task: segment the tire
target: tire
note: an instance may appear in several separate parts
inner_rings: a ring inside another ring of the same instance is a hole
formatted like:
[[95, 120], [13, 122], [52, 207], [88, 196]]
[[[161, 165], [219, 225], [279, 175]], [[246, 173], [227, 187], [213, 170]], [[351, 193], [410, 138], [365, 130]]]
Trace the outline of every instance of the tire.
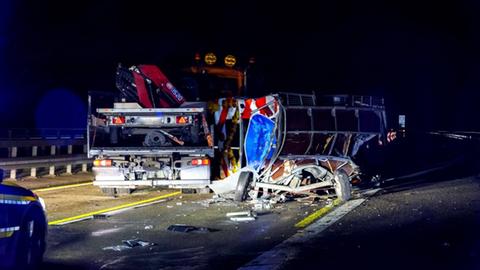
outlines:
[[46, 244], [46, 223], [44, 215], [41, 209], [34, 208], [28, 212], [21, 226], [18, 237], [16, 259], [16, 265], [21, 267], [18, 269], [36, 269], [42, 262]]
[[351, 197], [352, 189], [349, 177], [348, 176], [343, 170], [339, 170], [334, 172], [334, 188], [338, 199], [342, 202], [348, 201]]
[[253, 174], [250, 172], [241, 172], [239, 176], [237, 186], [235, 191], [234, 200], [234, 201], [241, 202], [245, 200], [247, 195], [248, 189], [248, 187], [253, 178]]
[[116, 190], [115, 188], [111, 188], [101, 187], [101, 192], [108, 196], [110, 196], [115, 197], [116, 195]]

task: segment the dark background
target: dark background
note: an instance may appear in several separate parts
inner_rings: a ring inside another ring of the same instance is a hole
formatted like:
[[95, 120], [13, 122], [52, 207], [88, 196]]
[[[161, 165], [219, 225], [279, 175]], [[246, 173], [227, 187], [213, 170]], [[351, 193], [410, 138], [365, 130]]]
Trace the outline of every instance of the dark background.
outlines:
[[315, 91], [319, 93], [364, 94], [385, 96], [392, 125], [397, 114], [407, 114], [407, 128], [425, 130], [437, 129], [456, 130], [478, 130], [480, 71], [480, 16], [480, 5], [475, 1], [428, 2], [416, 1], [322, 1], [317, 3], [293, 1], [284, 3], [265, 1], [261, 4], [242, 1], [230, 1], [216, 4], [203, 1], [151, 1], [155, 4], [139, 1], [101, 1], [97, 0], [52, 2], [45, 1], [0, 0], [0, 127], [84, 127], [85, 101], [88, 90], [114, 91], [114, 74], [117, 62], [129, 64], [152, 63], [161, 67], [167, 75], [175, 77], [175, 72], [190, 63], [195, 52], [232, 53], [240, 57], [255, 56], [264, 92], [287, 91]]

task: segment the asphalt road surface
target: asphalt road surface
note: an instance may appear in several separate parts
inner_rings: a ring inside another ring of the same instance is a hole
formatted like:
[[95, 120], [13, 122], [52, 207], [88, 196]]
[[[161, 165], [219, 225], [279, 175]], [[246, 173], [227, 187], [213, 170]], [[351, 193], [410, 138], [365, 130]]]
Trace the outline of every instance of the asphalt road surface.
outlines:
[[[225, 214], [230, 211], [237, 211], [250, 208], [248, 204], [237, 205], [228, 203], [204, 204], [205, 197], [198, 198], [194, 195], [185, 195], [181, 198], [128, 211], [112, 216], [55, 227], [50, 226], [47, 251], [42, 269], [235, 269], [246, 264], [264, 252], [271, 249], [298, 231], [293, 225], [322, 206], [313, 207], [297, 202], [285, 203], [270, 213], [258, 216], [257, 220], [245, 223], [229, 221]], [[279, 268], [286, 269], [330, 268], [341, 269], [480, 269], [480, 181], [474, 176], [461, 176], [454, 168], [447, 172], [441, 172], [434, 175], [390, 184], [330, 227], [301, 246], [301, 253]], [[149, 247], [136, 247], [122, 251], [104, 250], [104, 248], [123, 244], [121, 240], [140, 239], [157, 244]], [[173, 224], [185, 224], [210, 228], [211, 232], [173, 232], [166, 229]]]
[[284, 265], [280, 269], [306, 269], [312, 267], [343, 269], [480, 269], [480, 180], [474, 176], [455, 179], [452, 171], [445, 175], [438, 174], [427, 179], [420, 179], [387, 187], [319, 235], [301, 247], [302, 254]]
[[[250, 204], [217, 203], [206, 206], [204, 196], [200, 198], [196, 195], [183, 195], [182, 198], [131, 210], [102, 219], [87, 220], [62, 226], [51, 226], [49, 230], [48, 248], [43, 269], [134, 269], [140, 267], [144, 269], [235, 269], [261, 252], [270, 248], [296, 232], [294, 224], [321, 206], [311, 206], [296, 202], [285, 203], [269, 213], [259, 215], [255, 221], [247, 222], [233, 222], [226, 217], [226, 213], [251, 208]], [[157, 244], [150, 247], [137, 247], [121, 251], [104, 250], [105, 247], [121, 245], [123, 240], [139, 239]], [[168, 231], [167, 228], [173, 224], [184, 224], [209, 228], [209, 232], [201, 231], [185, 233]]]

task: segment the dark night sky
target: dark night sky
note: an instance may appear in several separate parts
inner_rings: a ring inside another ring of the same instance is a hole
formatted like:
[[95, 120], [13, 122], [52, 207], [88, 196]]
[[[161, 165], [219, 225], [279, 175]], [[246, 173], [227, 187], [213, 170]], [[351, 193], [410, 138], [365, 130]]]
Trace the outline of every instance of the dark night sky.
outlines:
[[[282, 4], [257, 4], [230, 0], [228, 4], [208, 4], [203, 1], [182, 2], [174, 1], [175, 5], [156, 6], [140, 1], [75, 1], [52, 2], [38, 1], [2, 0], [0, 4], [0, 113], [13, 117], [1, 117], [0, 127], [42, 126], [38, 111], [48, 106], [42, 103], [51, 89], [68, 89], [84, 101], [88, 90], [114, 90], [114, 72], [117, 62], [158, 64], [168, 75], [186, 64], [196, 51], [230, 52], [245, 57], [252, 55], [256, 57], [259, 70], [263, 70], [265, 92], [280, 90], [367, 94], [384, 96], [391, 114], [406, 113], [409, 126], [414, 128], [467, 130], [478, 129], [480, 73], [480, 21], [479, 17], [480, 5], [473, 1], [429, 2], [411, 1], [324, 1], [316, 3], [295, 1]], [[60, 107], [58, 114], [67, 116], [70, 105]], [[65, 127], [84, 125], [76, 123]]]

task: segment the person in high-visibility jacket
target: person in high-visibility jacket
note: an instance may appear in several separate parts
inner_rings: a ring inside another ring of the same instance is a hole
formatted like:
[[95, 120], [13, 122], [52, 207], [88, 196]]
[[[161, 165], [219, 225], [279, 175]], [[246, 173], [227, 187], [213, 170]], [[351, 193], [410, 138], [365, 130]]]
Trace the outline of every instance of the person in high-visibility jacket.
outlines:
[[18, 186], [13, 183], [3, 181], [3, 172], [0, 168], [0, 269], [34, 269], [41, 263], [46, 246], [47, 222], [45, 206], [43, 200], [30, 190]]

